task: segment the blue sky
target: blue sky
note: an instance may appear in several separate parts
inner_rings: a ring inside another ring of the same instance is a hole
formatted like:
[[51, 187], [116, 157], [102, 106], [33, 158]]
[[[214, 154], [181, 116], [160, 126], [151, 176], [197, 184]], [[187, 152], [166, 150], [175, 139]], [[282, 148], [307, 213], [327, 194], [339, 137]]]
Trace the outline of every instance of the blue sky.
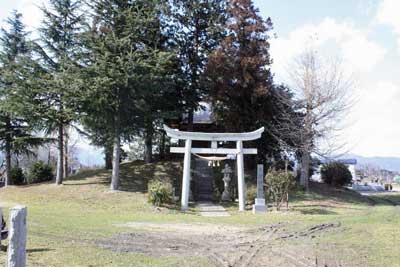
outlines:
[[[303, 51], [312, 36], [314, 46], [324, 57], [340, 59], [344, 69], [354, 77], [354, 87], [352, 93], [357, 100], [353, 107], [346, 117], [344, 123], [347, 126], [340, 137], [348, 143], [347, 148], [350, 152], [366, 156], [400, 156], [400, 17], [397, 13], [400, 9], [400, 1], [396, 0], [254, 0], [264, 18], [271, 17], [274, 24], [274, 32], [278, 38], [271, 40], [271, 54], [274, 61], [272, 69], [278, 82], [285, 82], [286, 70], [292, 60]], [[0, 0], [0, 20], [4, 20], [13, 9], [17, 9], [25, 15], [25, 23], [32, 29], [38, 26], [41, 18], [40, 13], [36, 7], [44, 1], [40, 0]], [[83, 147], [89, 147], [86, 143]]]

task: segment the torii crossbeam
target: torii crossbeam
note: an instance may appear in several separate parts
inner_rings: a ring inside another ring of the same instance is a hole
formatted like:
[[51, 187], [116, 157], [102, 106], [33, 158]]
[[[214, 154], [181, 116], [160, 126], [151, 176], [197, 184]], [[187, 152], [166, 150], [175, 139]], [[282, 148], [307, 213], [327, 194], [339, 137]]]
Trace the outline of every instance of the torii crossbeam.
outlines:
[[[194, 132], [183, 132], [176, 129], [169, 128], [168, 126], [164, 125], [164, 129], [169, 137], [176, 139], [185, 140], [185, 147], [171, 147], [171, 153], [184, 153], [184, 162], [182, 186], [181, 205], [182, 211], [186, 211], [188, 208], [190, 185], [190, 167], [191, 155], [192, 153], [199, 154], [235, 154], [237, 161], [238, 190], [239, 200], [239, 211], [245, 211], [244, 173], [244, 169], [243, 154], [257, 154], [257, 149], [253, 148], [243, 148], [243, 141], [248, 141], [255, 140], [261, 137], [261, 136], [264, 131], [264, 127], [252, 132], [236, 133], [216, 133]], [[199, 141], [211, 141], [211, 148], [192, 148], [192, 140]], [[231, 141], [236, 142], [236, 149], [224, 148], [218, 148], [217, 142], [221, 141]]]

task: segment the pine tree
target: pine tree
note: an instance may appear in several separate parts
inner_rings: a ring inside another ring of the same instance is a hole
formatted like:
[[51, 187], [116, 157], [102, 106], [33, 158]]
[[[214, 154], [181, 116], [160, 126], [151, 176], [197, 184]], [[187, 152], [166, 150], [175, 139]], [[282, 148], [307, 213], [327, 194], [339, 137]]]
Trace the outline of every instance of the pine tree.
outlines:
[[80, 27], [83, 17], [80, 10], [81, 4], [81, 0], [51, 0], [49, 6], [42, 8], [44, 19], [42, 23], [42, 27], [39, 29], [40, 37], [36, 50], [38, 53], [43, 71], [39, 78], [39, 86], [28, 92], [33, 95], [30, 107], [37, 114], [41, 114], [37, 119], [41, 121], [48, 132], [56, 132], [58, 147], [58, 152], [56, 184], [62, 184], [63, 180], [64, 156], [64, 145], [65, 127], [75, 121], [77, 117], [76, 103], [77, 85], [74, 81], [77, 80], [76, 52], [78, 48], [77, 35], [80, 31]]
[[199, 108], [199, 102], [207, 96], [207, 87], [202, 83], [205, 65], [209, 55], [217, 46], [222, 38], [224, 33], [223, 29], [226, 19], [226, 15], [225, 11], [226, 5], [226, 0], [195, 0], [191, 1], [179, 0], [173, 0], [173, 14], [175, 29], [175, 35], [174, 40], [179, 48], [179, 56], [181, 63], [182, 76], [183, 82], [179, 91], [181, 97], [184, 110], [188, 115], [188, 126], [189, 130], [193, 130], [193, 115], [195, 110]]
[[8, 107], [9, 96], [12, 95], [21, 78], [18, 74], [21, 68], [20, 62], [29, 52], [28, 45], [26, 39], [27, 34], [24, 29], [24, 26], [21, 20], [22, 15], [15, 10], [7, 21], [6, 20], [9, 29], [1, 29], [0, 46], [0, 102], [0, 140], [4, 143], [5, 157], [5, 184], [6, 186], [10, 184], [10, 178], [12, 146], [13, 142], [18, 135], [28, 135], [24, 130], [23, 124], [24, 122], [11, 113]]
[[173, 27], [170, 26], [170, 6], [166, 4], [166, 1], [157, 1], [146, 1], [141, 7], [145, 9], [146, 17], [144, 24], [147, 29], [146, 34], [142, 35], [142, 42], [146, 47], [147, 53], [146, 57], [147, 65], [141, 79], [143, 82], [139, 84], [141, 94], [136, 96], [141, 99], [139, 107], [142, 115], [142, 134], [144, 138], [144, 163], [150, 163], [153, 159], [152, 157], [153, 143], [158, 130], [162, 128], [162, 123], [164, 119], [178, 116], [180, 111], [179, 106], [178, 97], [176, 93], [176, 80], [179, 75], [179, 62], [175, 52], [177, 52], [172, 40], [173, 36]]
[[167, 83], [165, 79], [165, 66], [169, 65], [171, 54], [163, 49], [162, 45], [158, 7], [162, 1], [137, 1], [97, 0], [91, 2], [93, 24], [85, 37], [86, 48], [90, 57], [85, 73], [86, 77], [86, 84], [84, 110], [88, 114], [83, 120], [86, 127], [95, 139], [107, 143], [111, 141], [113, 149], [113, 166], [110, 190], [117, 190], [119, 186], [119, 172], [121, 145], [122, 141], [129, 141], [132, 137], [152, 128], [154, 120], [158, 117], [157, 112], [164, 107], [161, 103]]

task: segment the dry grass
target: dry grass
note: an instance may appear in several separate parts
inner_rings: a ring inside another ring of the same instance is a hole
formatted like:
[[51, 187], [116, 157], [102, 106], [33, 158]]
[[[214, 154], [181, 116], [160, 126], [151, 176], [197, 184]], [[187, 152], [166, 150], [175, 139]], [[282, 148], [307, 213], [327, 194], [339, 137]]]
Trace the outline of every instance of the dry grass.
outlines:
[[[160, 256], [130, 252], [114, 251], [102, 248], [95, 244], [95, 240], [105, 240], [110, 237], [139, 231], [149, 232], [154, 225], [168, 223], [176, 226], [183, 225], [210, 224], [216, 227], [230, 226], [249, 227], [279, 223], [286, 223], [288, 232], [298, 231], [314, 225], [334, 222], [341, 225], [341, 230], [317, 237], [304, 243], [292, 241], [296, 248], [306, 245], [315, 249], [314, 254], [322, 255], [328, 253], [336, 257], [348, 257], [360, 254], [366, 257], [367, 266], [400, 266], [398, 259], [400, 252], [400, 208], [394, 204], [400, 203], [400, 194], [381, 195], [364, 197], [350, 191], [315, 185], [309, 194], [299, 193], [293, 196], [289, 211], [270, 212], [266, 215], [252, 215], [250, 211], [239, 213], [235, 204], [226, 206], [232, 216], [220, 218], [211, 218], [201, 217], [192, 209], [186, 214], [180, 213], [178, 207], [156, 209], [149, 205], [145, 193], [149, 179], [157, 178], [174, 180], [181, 176], [181, 162], [165, 162], [144, 165], [139, 162], [122, 164], [122, 191], [112, 192], [108, 191], [110, 172], [101, 170], [85, 171], [66, 181], [62, 187], [51, 184], [44, 184], [0, 189], [0, 206], [7, 208], [17, 204], [27, 205], [28, 209], [28, 266], [188, 266], [213, 266], [208, 258], [201, 255], [194, 257], [180, 257], [175, 254]], [[120, 226], [133, 223], [145, 225], [139, 229]], [[0, 251], [0, 266], [4, 265], [5, 253]], [[180, 231], [177, 226], [174, 231]]]

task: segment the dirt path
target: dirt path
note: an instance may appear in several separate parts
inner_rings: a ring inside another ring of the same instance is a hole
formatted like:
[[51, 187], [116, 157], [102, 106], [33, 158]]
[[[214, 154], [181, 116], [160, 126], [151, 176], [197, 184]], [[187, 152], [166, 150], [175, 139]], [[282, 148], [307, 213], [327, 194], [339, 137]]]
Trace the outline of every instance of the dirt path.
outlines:
[[325, 247], [317, 247], [315, 240], [320, 236], [340, 229], [340, 224], [332, 223], [318, 225], [298, 231], [291, 231], [290, 225], [282, 223], [260, 227], [241, 227], [211, 224], [175, 224], [129, 223], [121, 226], [135, 229], [133, 233], [120, 234], [109, 238], [95, 241], [96, 245], [109, 250], [120, 252], [131, 252], [160, 257], [171, 256], [199, 257], [210, 259], [211, 266], [234, 267], [256, 266], [261, 267], [298, 267], [313, 266], [317, 267], [364, 266], [357, 262], [356, 254], [349, 256], [354, 259], [350, 262], [346, 259], [340, 258], [343, 253], [340, 248], [333, 248], [327, 252]]

